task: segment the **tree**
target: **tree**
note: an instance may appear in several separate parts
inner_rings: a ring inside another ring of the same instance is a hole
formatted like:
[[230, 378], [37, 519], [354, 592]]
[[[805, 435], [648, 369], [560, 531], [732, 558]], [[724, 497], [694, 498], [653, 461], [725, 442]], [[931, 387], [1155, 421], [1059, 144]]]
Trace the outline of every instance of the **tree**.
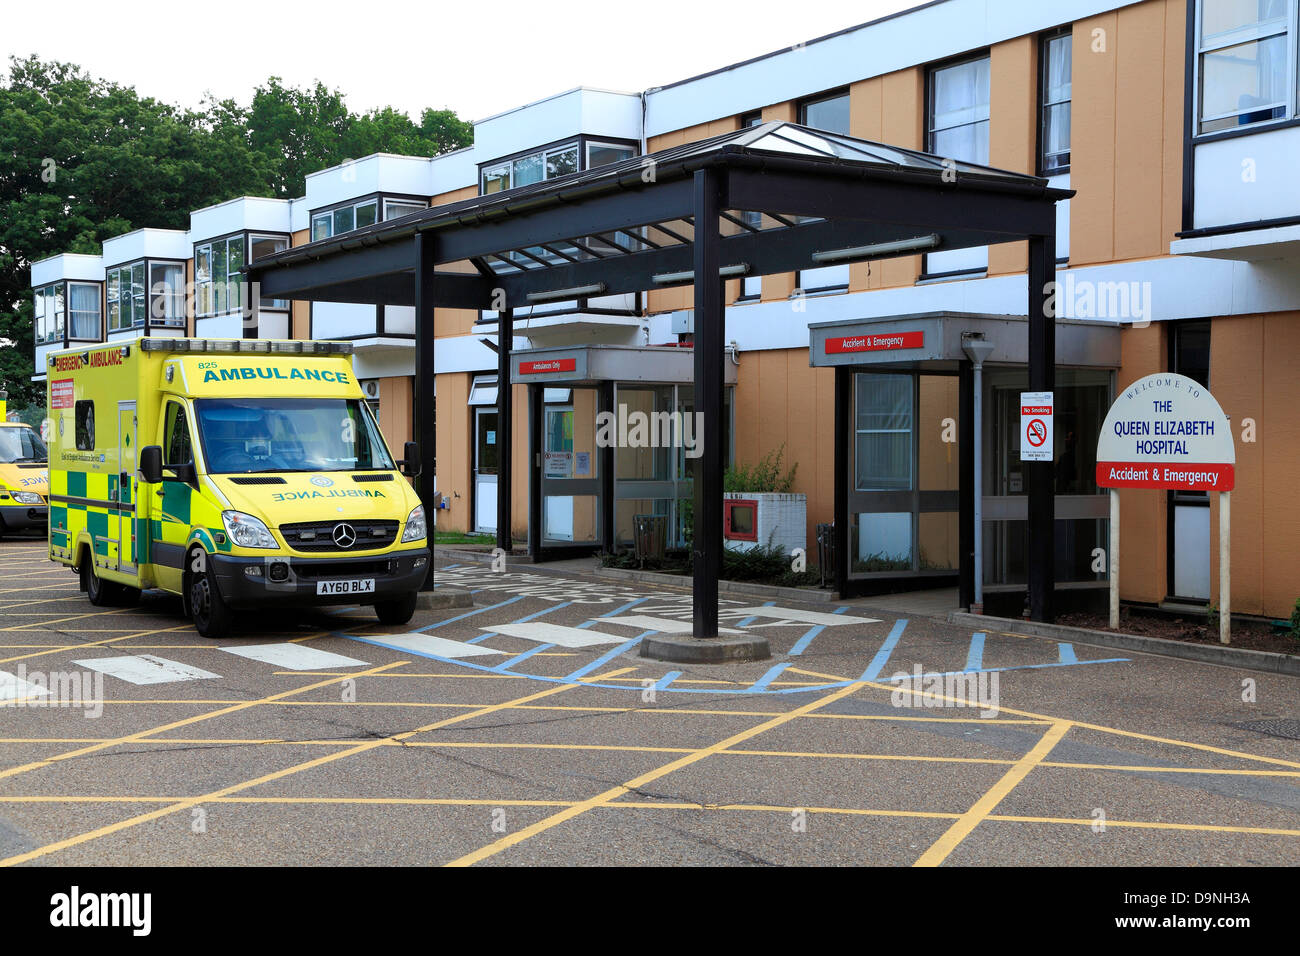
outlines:
[[0, 338], [0, 382], [15, 407], [45, 403], [40, 387], [32, 385], [33, 319], [30, 264], [61, 252], [99, 254], [103, 240], [142, 227], [186, 229], [191, 211], [243, 195], [289, 198], [302, 195], [307, 173], [376, 151], [432, 156], [471, 143], [473, 128], [448, 110], [425, 110], [418, 126], [405, 114], [386, 107], [359, 115], [349, 111], [341, 93], [318, 82], [310, 90], [287, 87], [275, 76], [257, 88], [247, 108], [231, 100], [207, 99], [197, 111], [166, 104], [106, 80], [91, 77], [73, 64], [31, 58], [10, 57], [9, 75], [0, 88]]

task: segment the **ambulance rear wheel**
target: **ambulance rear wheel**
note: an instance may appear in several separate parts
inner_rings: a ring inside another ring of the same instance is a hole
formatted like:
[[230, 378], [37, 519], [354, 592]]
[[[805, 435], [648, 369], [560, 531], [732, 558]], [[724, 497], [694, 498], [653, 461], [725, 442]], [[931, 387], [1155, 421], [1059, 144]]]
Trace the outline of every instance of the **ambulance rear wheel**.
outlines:
[[95, 571], [93, 560], [88, 556], [83, 556], [80, 567], [81, 585], [91, 604], [98, 607], [113, 606], [116, 602], [120, 588], [116, 583], [101, 579]]
[[219, 590], [210, 564], [203, 572], [198, 572], [191, 575], [188, 597], [188, 602], [193, 622], [199, 634], [207, 638], [219, 638], [229, 634], [232, 624], [232, 613]]
[[380, 622], [387, 625], [403, 625], [410, 621], [414, 614], [419, 593], [414, 591], [390, 601], [379, 602], [374, 605], [375, 612]]

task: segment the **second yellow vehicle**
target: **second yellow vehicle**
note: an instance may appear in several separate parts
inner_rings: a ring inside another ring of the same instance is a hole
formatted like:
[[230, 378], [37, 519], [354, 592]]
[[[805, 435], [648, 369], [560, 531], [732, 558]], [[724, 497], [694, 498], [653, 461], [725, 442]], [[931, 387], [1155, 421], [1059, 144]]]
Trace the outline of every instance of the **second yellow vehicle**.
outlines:
[[211, 638], [228, 634], [236, 613], [267, 607], [307, 607], [336, 604], [372, 605], [384, 624], [409, 622], [430, 561], [425, 512], [406, 479], [419, 469], [415, 443], [407, 443], [400, 472], [353, 376], [348, 344], [304, 341], [168, 339], [151, 337], [50, 354], [47, 372], [50, 432], [50, 559], [75, 568], [93, 605], [133, 602], [145, 588], [178, 593], [200, 633]]

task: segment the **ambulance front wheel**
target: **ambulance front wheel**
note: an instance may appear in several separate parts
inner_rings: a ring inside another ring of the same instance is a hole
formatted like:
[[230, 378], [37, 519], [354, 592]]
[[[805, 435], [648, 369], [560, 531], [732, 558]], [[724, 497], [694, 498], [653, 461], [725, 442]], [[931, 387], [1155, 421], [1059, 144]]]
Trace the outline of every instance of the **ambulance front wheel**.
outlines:
[[208, 563], [205, 570], [191, 573], [189, 578], [188, 603], [193, 622], [199, 634], [207, 638], [219, 638], [229, 634], [232, 624], [232, 612], [220, 593], [212, 566]]
[[122, 587], [115, 582], [106, 581], [99, 577], [94, 568], [94, 563], [88, 554], [83, 554], [80, 566], [81, 587], [86, 593], [91, 605], [99, 607], [112, 606], [117, 603]]
[[380, 622], [387, 625], [404, 625], [413, 618], [419, 592], [413, 591], [390, 601], [379, 602], [374, 605], [376, 614]]

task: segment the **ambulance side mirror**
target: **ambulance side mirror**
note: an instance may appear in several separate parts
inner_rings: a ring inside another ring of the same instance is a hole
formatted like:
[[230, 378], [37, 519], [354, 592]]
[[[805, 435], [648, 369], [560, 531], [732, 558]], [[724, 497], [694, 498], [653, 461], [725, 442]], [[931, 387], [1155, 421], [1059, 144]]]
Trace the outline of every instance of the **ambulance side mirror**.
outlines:
[[139, 470], [145, 483], [155, 484], [162, 481], [162, 448], [157, 445], [143, 447], [140, 452]]
[[404, 444], [404, 460], [400, 463], [402, 474], [408, 477], [418, 477], [421, 473], [421, 466], [417, 442], [409, 441]]

